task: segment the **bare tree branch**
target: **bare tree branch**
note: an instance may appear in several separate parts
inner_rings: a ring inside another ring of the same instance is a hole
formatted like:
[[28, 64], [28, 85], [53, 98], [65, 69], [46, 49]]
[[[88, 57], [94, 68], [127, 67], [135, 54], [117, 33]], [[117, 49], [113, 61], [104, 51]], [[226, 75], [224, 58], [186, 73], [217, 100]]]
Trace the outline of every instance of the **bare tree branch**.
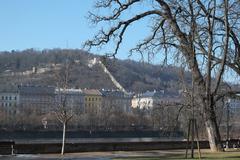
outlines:
[[229, 42], [229, 32], [228, 17], [228, 0], [224, 0], [224, 9], [225, 7], [224, 14], [225, 30], [225, 38], [224, 47], [224, 51], [221, 63], [220, 69], [216, 79], [217, 81], [216, 85], [214, 89], [213, 94], [216, 94], [219, 87], [220, 81], [222, 80], [222, 76], [224, 72], [224, 69], [226, 64], [226, 60], [228, 52]]
[[115, 36], [116, 32], [119, 30], [120, 30], [120, 34], [118, 34], [118, 40], [117, 40], [115, 49], [112, 55], [114, 56], [117, 54], [118, 50], [123, 38], [123, 36], [126, 30], [132, 23], [141, 19], [148, 16], [153, 15], [159, 15], [163, 14], [159, 11], [157, 10], [151, 10], [137, 15], [125, 21], [120, 21], [116, 26], [111, 28], [109, 31], [105, 32], [103, 30], [99, 33], [101, 34], [96, 35], [93, 41], [87, 41], [84, 45], [85, 47], [89, 47], [90, 50], [92, 46], [97, 46], [108, 43], [113, 36]]
[[128, 3], [122, 4], [120, 1], [116, 0], [112, 0], [104, 4], [99, 5], [101, 4], [99, 4], [98, 3], [97, 8], [105, 8], [110, 6], [113, 2], [117, 3], [120, 7], [114, 10], [114, 11], [113, 15], [109, 16], [99, 16], [93, 13], [94, 12], [89, 12], [89, 16], [93, 23], [98, 23], [102, 21], [105, 21], [116, 20], [120, 17], [122, 13], [135, 3], [140, 2], [140, 0], [133, 0], [126, 2]]

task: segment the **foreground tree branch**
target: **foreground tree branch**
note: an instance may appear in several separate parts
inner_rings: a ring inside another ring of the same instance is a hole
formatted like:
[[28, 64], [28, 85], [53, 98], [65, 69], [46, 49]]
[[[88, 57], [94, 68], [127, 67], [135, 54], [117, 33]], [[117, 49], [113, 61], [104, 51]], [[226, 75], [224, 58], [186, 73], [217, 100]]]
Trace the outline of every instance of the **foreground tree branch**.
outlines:
[[[239, 75], [240, 71], [239, 53], [240, 49], [237, 31], [240, 29], [239, 23], [240, 19], [237, 13], [233, 12], [235, 8], [240, 7], [240, 4], [236, 1], [227, 2], [227, 0], [221, 1], [213, 0], [215, 1], [187, 0], [155, 0], [151, 1], [143, 0], [132, 0], [128, 1], [124, 0], [100, 0], [96, 2], [98, 9], [112, 9], [112, 15], [98, 15], [92, 14], [92, 22], [98, 24], [104, 22], [110, 22], [108, 27], [104, 26], [103, 28], [92, 40], [86, 41], [85, 46], [89, 48], [104, 45], [108, 43], [114, 42], [114, 47], [111, 55], [114, 56], [118, 53], [120, 46], [123, 43], [127, 29], [138, 21], [147, 20], [151, 21], [148, 25], [151, 29], [151, 34], [138, 43], [135, 48], [131, 49], [130, 54], [137, 52], [141, 54], [162, 54], [162, 58], [166, 61], [169, 54], [173, 54], [181, 59], [183, 64], [187, 64], [188, 68], [192, 73], [196, 92], [195, 94], [199, 109], [203, 111], [203, 115], [210, 146], [212, 151], [222, 151], [222, 147], [218, 124], [216, 119], [217, 115], [215, 109], [216, 102], [219, 100], [218, 96], [224, 92], [229, 92], [229, 90], [225, 90], [221, 88], [223, 82], [223, 78], [226, 72], [226, 67], [232, 68], [235, 73]], [[130, 9], [138, 11], [135, 15], [124, 15], [124, 13]], [[144, 4], [146, 9], [140, 13], [139, 7]], [[172, 53], [168, 52], [170, 49]]]

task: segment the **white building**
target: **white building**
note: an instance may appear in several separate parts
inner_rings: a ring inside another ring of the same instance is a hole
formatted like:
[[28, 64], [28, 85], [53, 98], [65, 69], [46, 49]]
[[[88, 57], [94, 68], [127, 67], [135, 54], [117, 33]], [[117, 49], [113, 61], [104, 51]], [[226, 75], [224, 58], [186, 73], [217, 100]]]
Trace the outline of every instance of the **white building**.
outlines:
[[178, 93], [174, 94], [168, 94], [163, 91], [164, 90], [159, 90], [161, 91], [148, 91], [144, 93], [135, 95], [132, 99], [132, 108], [149, 109], [153, 109], [151, 108], [156, 107], [162, 105], [169, 105], [178, 103], [182, 100], [181, 99]]

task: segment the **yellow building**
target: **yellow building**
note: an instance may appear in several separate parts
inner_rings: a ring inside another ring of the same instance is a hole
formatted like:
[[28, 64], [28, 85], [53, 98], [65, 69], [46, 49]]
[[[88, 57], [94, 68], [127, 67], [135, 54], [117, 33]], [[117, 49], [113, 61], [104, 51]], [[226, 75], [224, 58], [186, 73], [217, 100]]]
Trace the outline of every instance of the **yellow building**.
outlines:
[[102, 95], [100, 91], [95, 89], [85, 89], [83, 90], [84, 98], [84, 109], [86, 113], [92, 112], [96, 112], [96, 113], [100, 111], [102, 104]]

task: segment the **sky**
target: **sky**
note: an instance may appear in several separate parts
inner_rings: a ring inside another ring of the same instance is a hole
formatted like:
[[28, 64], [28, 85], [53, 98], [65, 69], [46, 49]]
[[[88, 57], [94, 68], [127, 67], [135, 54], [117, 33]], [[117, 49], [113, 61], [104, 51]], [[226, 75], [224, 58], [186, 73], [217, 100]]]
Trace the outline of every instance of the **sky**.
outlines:
[[[91, 38], [98, 30], [90, 24], [86, 17], [88, 16], [88, 11], [92, 11], [94, 0], [0, 0], [0, 51], [22, 50], [30, 48], [40, 49], [63, 48], [81, 48], [84, 41]], [[127, 59], [129, 54], [128, 53], [129, 49], [135, 44], [136, 37], [140, 37], [144, 34], [140, 28], [131, 29], [127, 32], [131, 32], [131, 35], [126, 37], [117, 57], [121, 59]], [[106, 54], [107, 49], [95, 49], [91, 51], [96, 54]], [[130, 58], [133, 59], [137, 59], [140, 58], [136, 55]]]

